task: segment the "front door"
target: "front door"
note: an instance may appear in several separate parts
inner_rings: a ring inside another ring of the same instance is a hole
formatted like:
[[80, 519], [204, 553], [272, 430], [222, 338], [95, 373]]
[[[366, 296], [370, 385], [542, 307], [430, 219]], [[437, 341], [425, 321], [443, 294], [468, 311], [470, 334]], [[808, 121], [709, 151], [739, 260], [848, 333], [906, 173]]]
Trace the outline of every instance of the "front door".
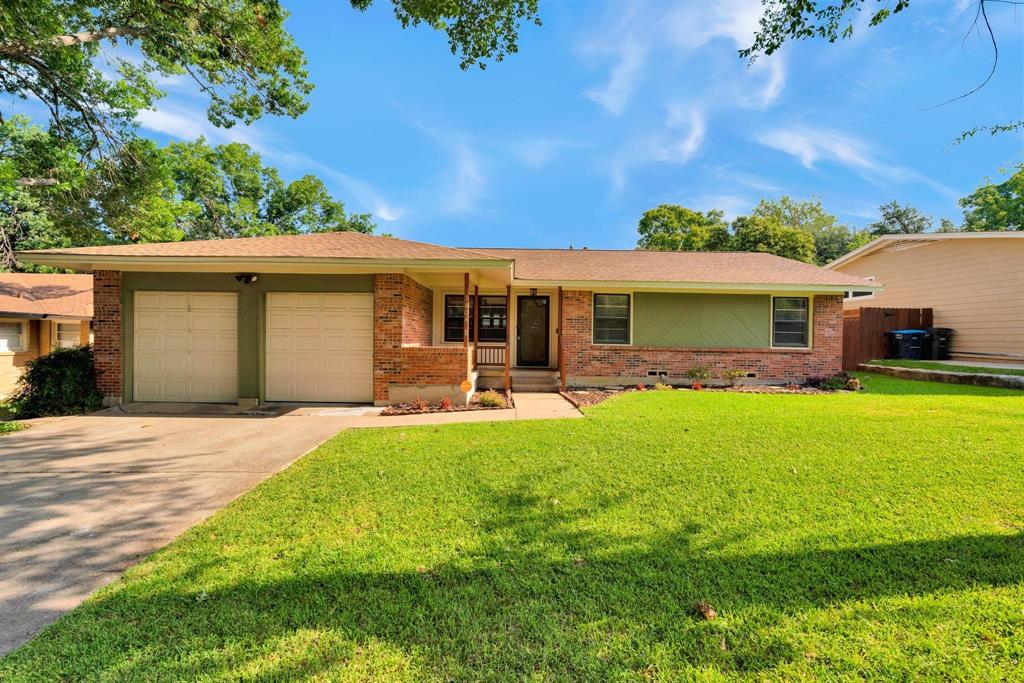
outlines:
[[519, 296], [517, 302], [517, 366], [547, 366], [549, 354], [549, 296]]

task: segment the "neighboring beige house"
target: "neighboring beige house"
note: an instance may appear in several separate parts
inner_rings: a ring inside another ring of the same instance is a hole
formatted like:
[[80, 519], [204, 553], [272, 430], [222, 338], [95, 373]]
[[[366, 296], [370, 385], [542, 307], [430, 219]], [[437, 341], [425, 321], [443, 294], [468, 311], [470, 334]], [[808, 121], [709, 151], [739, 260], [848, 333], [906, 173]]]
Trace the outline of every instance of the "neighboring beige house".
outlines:
[[72, 346], [90, 343], [90, 324], [93, 308], [91, 275], [72, 275], [9, 273], [0, 273], [0, 400], [10, 394], [28, 362], [61, 346]]
[[933, 308], [935, 326], [955, 329], [950, 352], [959, 358], [1024, 360], [1024, 232], [976, 232], [972, 233], [931, 233], [883, 236], [829, 264], [826, 268], [870, 279], [884, 286], [884, 292], [847, 292], [843, 308], [874, 307], [896, 307]]

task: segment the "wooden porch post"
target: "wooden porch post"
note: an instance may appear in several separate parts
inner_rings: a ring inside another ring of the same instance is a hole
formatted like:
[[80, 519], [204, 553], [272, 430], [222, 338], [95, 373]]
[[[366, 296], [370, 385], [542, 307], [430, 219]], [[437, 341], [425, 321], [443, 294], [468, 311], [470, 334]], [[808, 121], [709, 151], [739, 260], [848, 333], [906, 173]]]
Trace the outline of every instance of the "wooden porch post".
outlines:
[[469, 337], [470, 313], [470, 299], [469, 288], [470, 276], [467, 271], [464, 275], [464, 323], [463, 344], [464, 348], [468, 353]]
[[[473, 327], [474, 333], [473, 338], [475, 341], [476, 349], [478, 350], [480, 346], [479, 328], [480, 312], [480, 307], [479, 286], [474, 284], [473, 318]], [[472, 365], [476, 366], [476, 356]]]
[[561, 391], [566, 391], [566, 370], [564, 362], [563, 335], [564, 316], [563, 315], [563, 304], [564, 300], [563, 293], [563, 289], [560, 285], [558, 288], [558, 313], [557, 336], [557, 361], [559, 370], [560, 386]]
[[506, 285], [506, 335], [504, 355], [505, 385], [506, 392], [510, 391], [511, 387], [510, 370], [510, 354], [511, 322], [511, 285]]

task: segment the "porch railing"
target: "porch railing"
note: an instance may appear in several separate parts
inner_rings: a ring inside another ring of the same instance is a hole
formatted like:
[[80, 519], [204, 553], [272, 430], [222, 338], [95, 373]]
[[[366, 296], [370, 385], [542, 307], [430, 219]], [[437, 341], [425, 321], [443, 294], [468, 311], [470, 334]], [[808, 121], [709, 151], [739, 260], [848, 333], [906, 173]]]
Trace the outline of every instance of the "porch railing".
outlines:
[[482, 346], [478, 345], [475, 347], [476, 359], [476, 364], [486, 366], [504, 366], [505, 362], [505, 346]]

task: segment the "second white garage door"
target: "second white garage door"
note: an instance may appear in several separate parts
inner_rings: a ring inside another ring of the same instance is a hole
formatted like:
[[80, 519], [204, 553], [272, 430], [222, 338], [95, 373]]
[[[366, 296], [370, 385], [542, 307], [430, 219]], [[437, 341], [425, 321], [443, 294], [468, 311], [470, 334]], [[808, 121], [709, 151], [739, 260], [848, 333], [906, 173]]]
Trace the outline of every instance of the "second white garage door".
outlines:
[[373, 295], [369, 293], [267, 293], [266, 306], [266, 401], [347, 402], [371, 402], [373, 398]]

